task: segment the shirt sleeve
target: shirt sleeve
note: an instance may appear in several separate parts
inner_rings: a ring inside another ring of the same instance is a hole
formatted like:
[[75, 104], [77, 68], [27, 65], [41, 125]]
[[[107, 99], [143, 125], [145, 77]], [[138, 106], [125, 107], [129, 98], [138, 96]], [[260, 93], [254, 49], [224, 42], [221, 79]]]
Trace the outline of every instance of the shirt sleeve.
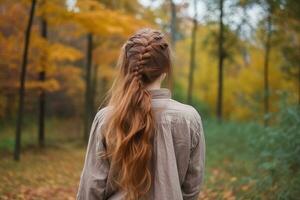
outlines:
[[109, 164], [108, 160], [104, 159], [99, 160], [98, 155], [99, 151], [105, 151], [104, 145], [102, 142], [101, 134], [100, 130], [100, 126], [103, 119], [103, 112], [100, 110], [96, 115], [92, 124], [85, 158], [84, 166], [82, 171], [77, 194], [77, 200], [103, 200], [105, 197], [105, 192], [106, 184], [109, 168]]
[[197, 111], [195, 111], [196, 113], [194, 117], [195, 121], [195, 125], [191, 127], [191, 131], [192, 137], [191, 145], [190, 158], [188, 167], [184, 182], [183, 181], [182, 187], [182, 191], [183, 199], [186, 200], [197, 200], [199, 197], [200, 190], [202, 186], [204, 177], [205, 159], [205, 141], [203, 128], [201, 118]]

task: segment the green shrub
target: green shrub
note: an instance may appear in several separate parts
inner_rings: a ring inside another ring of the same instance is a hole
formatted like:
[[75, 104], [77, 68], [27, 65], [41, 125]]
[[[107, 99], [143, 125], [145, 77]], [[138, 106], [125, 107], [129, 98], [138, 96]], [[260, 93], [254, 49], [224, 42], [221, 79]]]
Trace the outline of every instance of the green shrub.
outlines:
[[296, 199], [300, 197], [300, 124], [300, 116], [299, 107], [288, 107], [283, 109], [278, 115], [278, 123], [273, 127], [266, 128], [264, 133], [255, 141], [254, 147], [259, 154], [257, 177], [257, 190], [258, 190], [269, 199]]

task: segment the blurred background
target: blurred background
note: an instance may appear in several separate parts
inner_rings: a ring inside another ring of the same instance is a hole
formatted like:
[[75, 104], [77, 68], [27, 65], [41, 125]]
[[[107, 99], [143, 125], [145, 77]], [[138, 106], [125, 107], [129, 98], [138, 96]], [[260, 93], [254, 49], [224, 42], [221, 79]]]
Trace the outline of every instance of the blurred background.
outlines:
[[0, 183], [0, 199], [75, 199], [79, 179], [83, 164], [87, 140], [92, 121], [116, 73], [116, 62], [122, 45], [130, 35], [140, 28], [149, 27], [162, 30], [167, 36], [171, 45], [173, 61], [173, 73], [171, 80], [172, 99], [195, 106], [202, 117], [206, 139], [207, 151], [205, 184], [198, 199], [298, 199], [300, 195], [300, 108], [300, 2], [295, 0], [115, 0], [0, 0]]

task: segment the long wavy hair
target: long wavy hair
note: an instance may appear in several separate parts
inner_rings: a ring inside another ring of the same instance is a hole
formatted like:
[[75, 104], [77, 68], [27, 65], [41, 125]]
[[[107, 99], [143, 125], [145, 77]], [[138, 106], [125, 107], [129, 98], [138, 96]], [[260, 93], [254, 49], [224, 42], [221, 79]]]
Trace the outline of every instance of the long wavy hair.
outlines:
[[110, 93], [108, 104], [112, 109], [107, 120], [103, 138], [106, 146], [106, 152], [102, 155], [111, 159], [111, 166], [114, 172], [114, 180], [115, 184], [126, 192], [126, 199], [139, 199], [149, 191], [152, 183], [151, 171], [152, 147], [152, 139], [155, 133], [155, 121], [154, 114], [151, 107], [151, 95], [146, 88], [147, 85], [152, 83], [160, 77], [164, 72], [170, 77], [171, 71], [170, 50], [168, 44], [163, 34], [159, 31], [147, 28], [140, 30], [130, 37], [126, 43], [122, 46], [118, 64], [119, 72], [109, 92]]

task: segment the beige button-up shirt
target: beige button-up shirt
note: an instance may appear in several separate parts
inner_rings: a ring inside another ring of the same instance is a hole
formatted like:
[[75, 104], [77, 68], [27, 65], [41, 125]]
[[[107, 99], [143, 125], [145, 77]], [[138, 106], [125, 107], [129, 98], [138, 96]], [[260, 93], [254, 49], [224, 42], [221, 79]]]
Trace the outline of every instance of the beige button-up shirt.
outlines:
[[[171, 93], [169, 89], [165, 88], [153, 89], [149, 90], [152, 97], [152, 107], [155, 113], [157, 129], [153, 142], [153, 167], [152, 172], [153, 180], [151, 188], [146, 199], [153, 200], [194, 200], [198, 199], [204, 176], [205, 158], [205, 142], [203, 128], [201, 118], [197, 111], [193, 107], [171, 99]], [[112, 187], [109, 183], [113, 180], [110, 171], [110, 165], [108, 160], [97, 160], [97, 152], [105, 149], [101, 139], [101, 129], [105, 121], [105, 117], [111, 108], [103, 107], [95, 116], [91, 129], [85, 160], [84, 167], [82, 172], [77, 195], [77, 200], [120, 200], [124, 199], [124, 192]]]

